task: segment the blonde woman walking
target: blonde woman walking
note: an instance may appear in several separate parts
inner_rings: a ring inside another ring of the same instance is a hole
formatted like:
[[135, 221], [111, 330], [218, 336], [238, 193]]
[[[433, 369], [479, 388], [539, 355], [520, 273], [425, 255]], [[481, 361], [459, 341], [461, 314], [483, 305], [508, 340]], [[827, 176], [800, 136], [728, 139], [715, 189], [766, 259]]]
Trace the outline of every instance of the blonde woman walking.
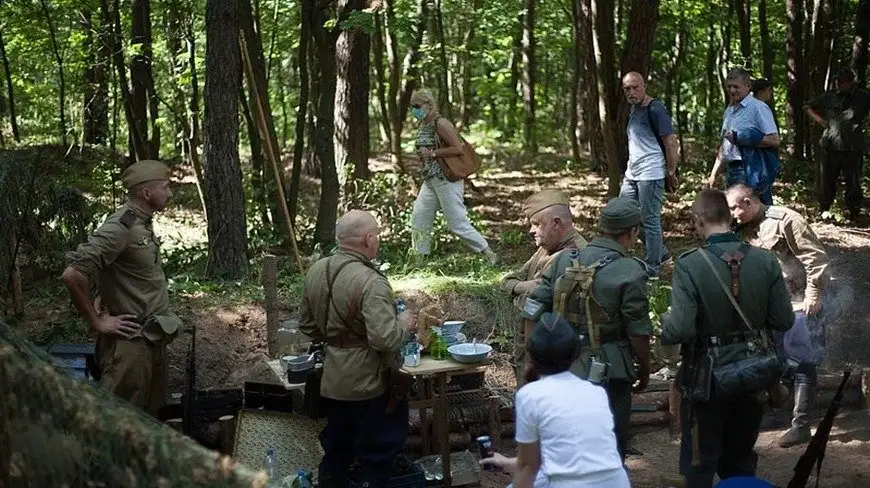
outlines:
[[457, 135], [453, 124], [439, 114], [436, 101], [430, 92], [423, 90], [414, 93], [411, 98], [412, 114], [420, 123], [416, 146], [416, 150], [423, 164], [422, 173], [423, 183], [415, 201], [411, 220], [412, 230], [412, 244], [415, 251], [425, 258], [431, 253], [432, 229], [437, 210], [441, 209], [450, 230], [474, 251], [485, 255], [491, 264], [497, 263], [497, 256], [490, 248], [485, 238], [472, 226], [463, 200], [464, 190], [464, 180], [452, 182], [447, 180], [439, 163], [440, 157], [461, 155], [463, 143]]

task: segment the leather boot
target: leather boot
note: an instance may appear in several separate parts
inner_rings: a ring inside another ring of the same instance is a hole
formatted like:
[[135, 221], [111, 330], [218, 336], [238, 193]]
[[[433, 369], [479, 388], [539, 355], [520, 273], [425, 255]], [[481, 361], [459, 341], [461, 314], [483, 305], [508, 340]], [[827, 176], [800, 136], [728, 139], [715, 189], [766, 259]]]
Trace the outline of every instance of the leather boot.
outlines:
[[794, 389], [795, 404], [793, 414], [792, 427], [781, 436], [779, 440], [780, 447], [786, 448], [802, 444], [807, 443], [811, 440], [811, 435], [809, 423], [809, 413], [814, 399], [815, 389], [815, 385], [795, 383]]

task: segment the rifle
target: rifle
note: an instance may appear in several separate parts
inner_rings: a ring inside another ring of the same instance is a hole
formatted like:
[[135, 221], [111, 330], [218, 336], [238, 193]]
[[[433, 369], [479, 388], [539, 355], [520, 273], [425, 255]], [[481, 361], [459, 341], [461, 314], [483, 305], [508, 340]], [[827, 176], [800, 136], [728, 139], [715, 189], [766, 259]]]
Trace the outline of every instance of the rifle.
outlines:
[[817, 429], [805, 451], [801, 456], [794, 469], [795, 473], [786, 488], [805, 488], [814, 465], [816, 466], [816, 487], [818, 487], [821, 465], [824, 458], [827, 443], [834, 419], [840, 407], [845, 387], [851, 375], [851, 370], [845, 370], [840, 385], [823, 419]]

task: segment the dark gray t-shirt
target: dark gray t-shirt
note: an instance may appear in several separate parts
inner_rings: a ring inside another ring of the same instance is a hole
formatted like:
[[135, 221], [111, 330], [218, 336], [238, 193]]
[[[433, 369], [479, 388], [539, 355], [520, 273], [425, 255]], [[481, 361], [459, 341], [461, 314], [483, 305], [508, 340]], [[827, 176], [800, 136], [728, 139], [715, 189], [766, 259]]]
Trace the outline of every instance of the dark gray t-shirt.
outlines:
[[[625, 173], [625, 178], [633, 180], [657, 180], [664, 179], [666, 175], [666, 158], [653, 129], [656, 128], [659, 136], [665, 136], [675, 133], [666, 108], [661, 101], [654, 99], [646, 106], [632, 105], [627, 126], [628, 145], [629, 153], [627, 169]], [[650, 119], [653, 120], [654, 127], [650, 127]]]

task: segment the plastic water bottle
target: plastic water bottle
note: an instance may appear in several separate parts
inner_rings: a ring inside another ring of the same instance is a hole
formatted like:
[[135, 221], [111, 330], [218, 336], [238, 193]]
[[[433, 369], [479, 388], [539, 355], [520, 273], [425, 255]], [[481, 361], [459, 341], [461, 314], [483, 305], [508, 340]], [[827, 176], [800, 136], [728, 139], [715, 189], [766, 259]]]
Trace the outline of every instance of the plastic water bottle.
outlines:
[[398, 298], [397, 298], [395, 303], [397, 314], [400, 314], [406, 311], [407, 311], [407, 305], [404, 299], [400, 297]]
[[303, 469], [297, 469], [296, 475], [291, 484], [292, 488], [312, 488], [312, 484], [309, 477], [308, 473]]
[[268, 476], [270, 480], [277, 480], [278, 476], [278, 472], [277, 461], [274, 449], [270, 446], [266, 451], [265, 468]]

